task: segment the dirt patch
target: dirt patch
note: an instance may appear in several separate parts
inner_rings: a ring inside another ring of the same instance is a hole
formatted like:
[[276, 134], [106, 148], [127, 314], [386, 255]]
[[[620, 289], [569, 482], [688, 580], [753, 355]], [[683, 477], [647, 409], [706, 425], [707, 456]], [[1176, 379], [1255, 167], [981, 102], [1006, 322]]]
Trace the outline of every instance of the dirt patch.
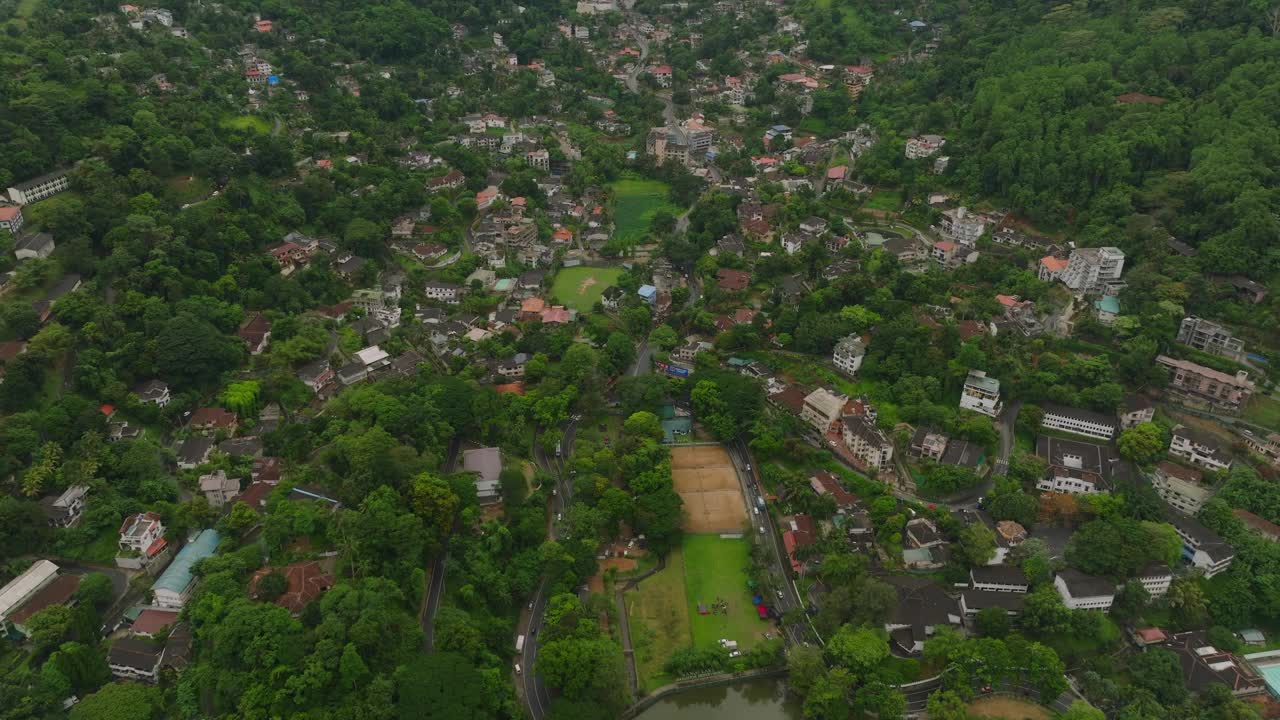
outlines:
[[969, 705], [968, 710], [969, 714], [974, 717], [991, 718], [999, 718], [1005, 720], [1052, 720], [1053, 714], [1044, 707], [1028, 701], [1012, 697], [1000, 696], [992, 696], [978, 699]]
[[496, 504], [486, 505], [480, 507], [481, 512], [482, 522], [502, 519], [505, 515], [503, 506], [500, 502]]
[[601, 593], [605, 592], [604, 577], [606, 571], [611, 568], [615, 569], [620, 573], [624, 573], [633, 570], [637, 567], [637, 561], [632, 558], [611, 557], [598, 562], [599, 572], [590, 578], [587, 583], [591, 592], [596, 593]]
[[577, 289], [577, 293], [580, 295], [585, 295], [588, 290], [598, 282], [595, 277], [589, 276], [580, 283]]
[[672, 476], [674, 488], [684, 502], [684, 529], [689, 532], [700, 533], [741, 532], [748, 514], [736, 472], [726, 451], [721, 446], [680, 446], [671, 449]]

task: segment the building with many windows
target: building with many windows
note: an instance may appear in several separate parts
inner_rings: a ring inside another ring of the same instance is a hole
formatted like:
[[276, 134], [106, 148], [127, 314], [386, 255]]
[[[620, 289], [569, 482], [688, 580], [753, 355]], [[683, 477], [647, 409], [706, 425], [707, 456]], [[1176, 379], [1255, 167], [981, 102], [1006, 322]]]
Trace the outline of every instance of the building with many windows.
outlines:
[[842, 435], [845, 445], [855, 458], [868, 468], [884, 471], [890, 469], [893, 453], [893, 446], [884, 433], [868, 418], [861, 416], [849, 416], [842, 419]]
[[1178, 342], [1205, 352], [1239, 361], [1245, 357], [1243, 341], [1235, 337], [1227, 328], [1214, 322], [1193, 316], [1188, 316], [1182, 320], [1177, 337]]
[[1180, 425], [1173, 430], [1169, 453], [1171, 455], [1213, 471], [1222, 471], [1230, 468], [1234, 461], [1215, 437], [1198, 429]]
[[70, 185], [67, 170], [61, 169], [41, 176], [17, 183], [8, 188], [8, 194], [11, 201], [20, 205], [30, 204], [60, 193], [68, 189]]
[[1166, 461], [1160, 461], [1152, 470], [1150, 476], [1152, 487], [1161, 498], [1173, 508], [1184, 514], [1195, 515], [1212, 496], [1212, 488], [1205, 485], [1201, 471]]
[[1170, 370], [1170, 383], [1168, 391], [1188, 403], [1214, 410], [1238, 413], [1244, 408], [1256, 387], [1248, 378], [1248, 373], [1242, 370], [1232, 375], [1188, 361], [1161, 355], [1156, 358], [1156, 362]]
[[993, 417], [999, 414], [1001, 409], [1000, 396], [1000, 384], [998, 380], [987, 376], [985, 372], [980, 370], [970, 370], [967, 376], [960, 402], [960, 408], [977, 412]]
[[1193, 518], [1175, 513], [1166, 513], [1166, 520], [1172, 526], [1183, 541], [1182, 556], [1184, 561], [1201, 570], [1206, 578], [1210, 578], [1228, 568], [1234, 560], [1234, 549], [1215, 533]]
[[1058, 573], [1054, 580], [1054, 585], [1067, 608], [1074, 610], [1109, 610], [1115, 598], [1115, 587], [1113, 583], [1102, 578], [1089, 575], [1073, 568], [1067, 568]]
[[833, 423], [838, 419], [845, 405], [848, 401], [847, 397], [824, 388], [818, 388], [805, 397], [804, 402], [800, 415], [801, 419], [813, 426], [819, 433], [825, 434]]
[[866, 352], [866, 346], [859, 336], [850, 335], [838, 342], [833, 352], [833, 363], [838, 370], [849, 376], [854, 376], [860, 368]]
[[1110, 449], [1105, 446], [1042, 435], [1037, 438], [1036, 454], [1047, 461], [1046, 476], [1037, 482], [1037, 488], [1043, 491], [1078, 495], [1101, 492], [1109, 489], [1112, 464], [1114, 460], [1110, 454]]
[[1044, 411], [1041, 422], [1042, 427], [1071, 433], [1101, 440], [1109, 440], [1115, 435], [1117, 422], [1114, 416], [1082, 409], [1046, 403], [1043, 407]]
[[1071, 252], [1066, 268], [1062, 272], [1060, 280], [1071, 290], [1084, 293], [1102, 293], [1119, 281], [1123, 269], [1125, 257], [1122, 251], [1115, 247], [1103, 247], [1099, 248], [1077, 248]]

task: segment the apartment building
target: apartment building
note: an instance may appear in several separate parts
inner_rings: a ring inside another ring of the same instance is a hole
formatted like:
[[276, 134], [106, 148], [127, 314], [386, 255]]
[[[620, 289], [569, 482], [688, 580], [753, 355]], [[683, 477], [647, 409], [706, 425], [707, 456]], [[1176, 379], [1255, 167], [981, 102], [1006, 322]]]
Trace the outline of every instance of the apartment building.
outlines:
[[868, 418], [861, 416], [849, 416], [842, 419], [842, 434], [845, 445], [855, 458], [867, 467], [882, 471], [890, 470], [893, 453], [893, 446], [884, 433]]
[[1109, 440], [1116, 434], [1117, 422], [1113, 416], [1082, 409], [1046, 403], [1043, 407], [1044, 411], [1041, 422], [1042, 427], [1071, 433], [1101, 440]]
[[964, 206], [957, 208], [949, 209], [942, 212], [942, 219], [939, 229], [943, 237], [965, 246], [973, 247], [986, 230], [990, 220], [986, 215], [971, 212]]
[[1150, 400], [1144, 396], [1130, 393], [1125, 395], [1122, 406], [1119, 408], [1121, 429], [1129, 429], [1139, 424], [1152, 421], [1154, 417], [1154, 407]]
[[1234, 559], [1234, 549], [1219, 536], [1193, 518], [1173, 513], [1167, 513], [1166, 518], [1167, 522], [1172, 525], [1183, 542], [1182, 555], [1184, 561], [1201, 570], [1206, 578], [1210, 578], [1228, 568]]
[[905, 144], [905, 157], [910, 160], [925, 158], [934, 155], [946, 144], [946, 140], [940, 136], [932, 134], [910, 137]]
[[1183, 319], [1176, 339], [1180, 343], [1205, 352], [1239, 361], [1245, 357], [1244, 342], [1235, 336], [1225, 327], [1215, 322], [1193, 316], [1189, 316]]
[[1242, 370], [1232, 375], [1191, 362], [1160, 355], [1155, 361], [1170, 370], [1170, 391], [1189, 403], [1238, 414], [1244, 408], [1256, 387], [1248, 378], [1248, 373]]
[[1071, 290], [1084, 293], [1102, 293], [1110, 286], [1118, 282], [1123, 269], [1125, 257], [1120, 249], [1112, 247], [1078, 248], [1073, 250], [1063, 271], [1060, 279]]
[[1058, 573], [1054, 580], [1054, 585], [1067, 608], [1074, 610], [1095, 610], [1108, 611], [1115, 600], [1115, 586], [1110, 581], [1094, 576], [1088, 575], [1073, 568], [1069, 568]]
[[1172, 572], [1167, 564], [1158, 561], [1149, 564], [1139, 571], [1136, 577], [1150, 596], [1154, 598], [1166, 595], [1173, 579]]
[[9, 199], [14, 203], [21, 205], [27, 205], [60, 193], [69, 189], [68, 171], [63, 168], [41, 176], [17, 183], [8, 188]]
[[805, 397], [800, 415], [801, 419], [813, 426], [821, 434], [825, 434], [833, 423], [839, 418], [842, 411], [849, 398], [841, 394], [833, 392], [825, 388], [818, 388]]
[[1213, 495], [1212, 489], [1204, 484], [1202, 473], [1197, 470], [1166, 461], [1160, 461], [1152, 470], [1150, 476], [1152, 487], [1161, 498], [1173, 508], [1186, 515], [1195, 515]]
[[837, 370], [851, 377], [856, 375], [860, 368], [866, 353], [866, 347], [861, 338], [855, 335], [850, 335], [838, 342], [834, 349], [832, 359]]
[[992, 417], [999, 415], [1002, 406], [1000, 402], [1000, 384], [998, 380], [987, 376], [984, 370], [970, 370], [966, 379], [960, 403], [960, 408], [977, 412]]
[[1097, 493], [1109, 489], [1112, 461], [1109, 448], [1105, 446], [1041, 435], [1037, 439], [1037, 455], [1047, 461], [1046, 476], [1037, 482], [1037, 488], [1044, 491], [1077, 495]]

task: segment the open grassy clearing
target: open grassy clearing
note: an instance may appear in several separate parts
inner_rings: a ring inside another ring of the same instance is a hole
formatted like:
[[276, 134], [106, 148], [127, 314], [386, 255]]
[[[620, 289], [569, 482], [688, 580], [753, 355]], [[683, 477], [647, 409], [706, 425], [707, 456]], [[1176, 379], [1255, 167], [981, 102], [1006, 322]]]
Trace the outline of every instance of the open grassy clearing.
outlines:
[[[713, 647], [722, 639], [736, 640], [743, 651], [753, 646], [773, 625], [759, 619], [748, 588], [746, 571], [750, 554], [750, 540], [743, 538], [724, 538], [714, 534], [692, 534], [685, 536], [682, 546], [686, 595], [694, 645], [698, 647]], [[727, 611], [723, 614], [712, 607], [718, 600], [727, 604]], [[699, 603], [706, 605], [710, 612], [705, 615], [698, 614]]]
[[1262, 426], [1275, 431], [1280, 431], [1280, 401], [1268, 395], [1258, 394], [1252, 397], [1244, 412], [1244, 420]]
[[242, 131], [252, 131], [258, 134], [265, 134], [269, 133], [271, 129], [271, 125], [269, 121], [261, 116], [253, 115], [226, 116], [220, 123], [220, 126], [226, 129]]
[[883, 190], [876, 190], [866, 202], [865, 207], [869, 209], [889, 211], [895, 211], [901, 209], [902, 199], [901, 193], [897, 191]]
[[639, 242], [647, 232], [651, 222], [658, 212], [664, 209], [676, 216], [683, 211], [668, 201], [668, 184], [659, 181], [643, 179], [625, 179], [614, 182], [610, 186], [614, 193], [615, 201], [614, 213], [616, 228], [615, 237], [625, 242]]
[[555, 275], [551, 290], [551, 296], [555, 301], [582, 312], [590, 312], [605, 290], [616, 283], [623, 273], [622, 268], [600, 268], [580, 266], [571, 268], [565, 268]]
[[681, 549], [673, 549], [667, 557], [665, 569], [643, 580], [637, 589], [626, 594], [627, 610], [641, 689], [654, 689], [672, 679], [663, 672], [663, 664], [675, 649], [689, 646], [691, 639], [689, 609], [685, 599], [685, 568]]
[[1054, 714], [1044, 707], [1028, 701], [1006, 696], [984, 697], [973, 701], [968, 707], [969, 716], [984, 718], [998, 718], [1006, 720], [1052, 720]]

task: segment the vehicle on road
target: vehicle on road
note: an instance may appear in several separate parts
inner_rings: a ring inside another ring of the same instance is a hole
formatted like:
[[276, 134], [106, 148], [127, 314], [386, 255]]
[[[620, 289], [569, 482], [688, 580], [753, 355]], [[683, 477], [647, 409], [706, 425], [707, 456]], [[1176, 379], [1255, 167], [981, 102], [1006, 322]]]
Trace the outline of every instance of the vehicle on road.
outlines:
[[515, 646], [516, 652], [522, 652], [524, 647], [525, 639], [525, 635], [518, 635]]
[[515, 673], [518, 675], [522, 675], [522, 669], [520, 664], [517, 662], [514, 666]]

